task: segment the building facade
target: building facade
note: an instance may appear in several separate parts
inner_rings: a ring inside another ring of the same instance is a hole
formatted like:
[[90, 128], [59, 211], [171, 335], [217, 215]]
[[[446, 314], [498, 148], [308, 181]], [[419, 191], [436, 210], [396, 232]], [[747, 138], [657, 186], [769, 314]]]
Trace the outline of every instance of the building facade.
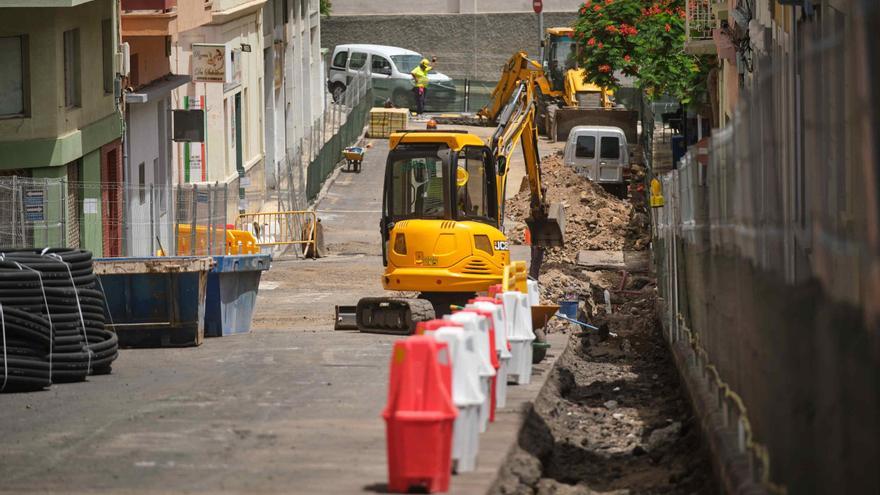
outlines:
[[205, 24], [211, 20], [211, 12], [203, 0], [121, 0], [122, 41], [127, 44], [129, 57], [125, 96], [125, 196], [125, 207], [127, 256], [151, 256], [158, 245], [169, 246], [174, 242], [174, 208], [172, 186], [180, 181], [176, 178], [177, 164], [181, 157], [181, 147], [174, 145], [172, 138], [172, 109], [181, 108], [181, 99], [175, 90], [191, 81], [191, 75], [179, 73], [172, 58], [179, 43], [181, 34]]
[[30, 216], [37, 223], [59, 213], [46, 211], [50, 208], [64, 208], [63, 232], [45, 225], [45, 244], [81, 246], [97, 253], [111, 253], [118, 249], [112, 230], [118, 227], [122, 215], [116, 190], [81, 187], [80, 182], [98, 182], [117, 183], [122, 180], [122, 138], [123, 121], [117, 98], [118, 5], [116, 0], [42, 0], [38, 2], [13, 0], [3, 2], [0, 8], [0, 64], [4, 69], [0, 79], [0, 173], [33, 179], [65, 179], [66, 191], [50, 191], [42, 193], [61, 197], [43, 197], [32, 205]]

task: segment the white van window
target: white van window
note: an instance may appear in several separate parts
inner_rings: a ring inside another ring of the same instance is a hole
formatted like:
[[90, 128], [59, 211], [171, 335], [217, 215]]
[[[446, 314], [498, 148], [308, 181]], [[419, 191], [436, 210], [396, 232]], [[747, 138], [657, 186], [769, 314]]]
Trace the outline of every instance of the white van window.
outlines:
[[371, 67], [373, 73], [391, 75], [392, 71], [391, 66], [389, 61], [383, 57], [375, 55], [373, 55], [372, 60]]
[[361, 69], [365, 65], [367, 58], [367, 54], [360, 52], [352, 52], [350, 57], [349, 64], [349, 69]]
[[595, 154], [596, 140], [594, 136], [588, 136], [582, 135], [577, 137], [576, 145], [575, 156], [579, 158], [595, 158]]
[[339, 51], [335, 56], [332, 62], [332, 66], [338, 68], [342, 68], [344, 69], [348, 60], [348, 51]]
[[600, 158], [605, 159], [620, 159], [620, 141], [618, 137], [601, 137]]
[[392, 55], [391, 57], [398, 70], [403, 73], [408, 74], [419, 65], [422, 59], [422, 55]]

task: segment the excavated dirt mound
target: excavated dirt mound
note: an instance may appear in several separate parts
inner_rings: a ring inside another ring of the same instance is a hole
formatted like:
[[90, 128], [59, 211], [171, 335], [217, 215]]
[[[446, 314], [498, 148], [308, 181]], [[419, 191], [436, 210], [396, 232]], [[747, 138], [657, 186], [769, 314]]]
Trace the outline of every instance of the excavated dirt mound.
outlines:
[[[545, 261], [560, 261], [575, 262], [579, 250], [641, 250], [646, 248], [649, 242], [648, 231], [648, 216], [642, 211], [638, 211], [627, 201], [609, 194], [600, 186], [576, 174], [572, 168], [564, 165], [560, 154], [542, 159], [542, 182], [547, 192], [547, 198], [550, 203], [562, 203], [566, 210], [565, 247], [551, 249], [545, 255]], [[507, 234], [514, 243], [524, 243], [525, 220], [529, 213], [530, 193], [525, 186], [507, 205], [507, 217], [516, 222]]]
[[616, 296], [615, 311], [610, 317], [603, 314], [590, 320], [604, 331], [589, 333], [571, 333], [571, 342], [557, 363], [547, 384], [528, 414], [516, 448], [511, 452], [490, 493], [528, 495], [645, 494], [718, 494], [707, 453], [701, 444], [698, 424], [692, 413], [654, 316], [654, 288], [650, 285], [623, 296]]

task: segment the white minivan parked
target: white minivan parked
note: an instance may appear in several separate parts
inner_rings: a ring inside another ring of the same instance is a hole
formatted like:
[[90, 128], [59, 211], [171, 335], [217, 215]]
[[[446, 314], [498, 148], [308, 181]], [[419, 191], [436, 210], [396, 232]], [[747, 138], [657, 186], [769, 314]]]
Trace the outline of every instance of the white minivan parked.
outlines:
[[[337, 102], [356, 73], [367, 71], [371, 76], [375, 103], [379, 104], [390, 99], [395, 106], [401, 108], [413, 108], [415, 103], [411, 72], [425, 57], [417, 52], [398, 47], [364, 44], [348, 44], [335, 46], [328, 71], [328, 88]], [[452, 111], [456, 96], [456, 88], [451, 78], [439, 72], [431, 71], [429, 75], [429, 84], [426, 105], [430, 111]]]
[[618, 127], [598, 126], [576, 126], [570, 131], [564, 153], [564, 163], [572, 168], [579, 174], [598, 184], [602, 185], [610, 192], [619, 196], [625, 196], [627, 191], [624, 179], [624, 170], [629, 167], [629, 154], [628, 145], [624, 131]]

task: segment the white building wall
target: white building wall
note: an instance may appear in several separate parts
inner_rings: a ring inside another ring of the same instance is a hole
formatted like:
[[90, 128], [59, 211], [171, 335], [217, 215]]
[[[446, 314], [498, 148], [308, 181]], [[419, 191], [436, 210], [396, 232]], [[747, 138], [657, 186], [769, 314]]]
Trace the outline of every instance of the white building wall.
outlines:
[[[264, 155], [263, 96], [262, 82], [264, 77], [263, 58], [262, 16], [260, 9], [222, 24], [210, 24], [182, 33], [176, 51], [177, 60], [172, 61], [186, 74], [191, 74], [192, 43], [224, 43], [228, 50], [239, 48], [243, 45], [250, 45], [251, 53], [241, 52], [241, 79], [238, 85], [193, 82], [177, 90], [176, 108], [182, 108], [183, 96], [188, 95], [192, 100], [206, 96], [206, 182], [229, 182], [237, 178], [235, 137], [233, 125], [235, 95], [240, 92], [242, 100], [242, 137], [243, 165], [246, 171], [261, 163]], [[178, 160], [178, 167], [182, 170], [184, 166], [183, 160]]]
[[[283, 83], [279, 89], [272, 84], [263, 84], [266, 114], [266, 186], [275, 187], [277, 173], [284, 173], [288, 152], [297, 150], [301, 144], [302, 138], [309, 135], [311, 126], [319, 117], [323, 109], [325, 75], [322, 70], [320, 50], [320, 19], [318, 1], [288, 0], [288, 23], [283, 25], [282, 0], [269, 0], [263, 10], [264, 22], [270, 24], [269, 28], [263, 30], [264, 35], [263, 42], [265, 48], [272, 48], [272, 43], [283, 41], [284, 54], [282, 62]], [[263, 53], [265, 78], [274, 77], [274, 56], [270, 53]]]

